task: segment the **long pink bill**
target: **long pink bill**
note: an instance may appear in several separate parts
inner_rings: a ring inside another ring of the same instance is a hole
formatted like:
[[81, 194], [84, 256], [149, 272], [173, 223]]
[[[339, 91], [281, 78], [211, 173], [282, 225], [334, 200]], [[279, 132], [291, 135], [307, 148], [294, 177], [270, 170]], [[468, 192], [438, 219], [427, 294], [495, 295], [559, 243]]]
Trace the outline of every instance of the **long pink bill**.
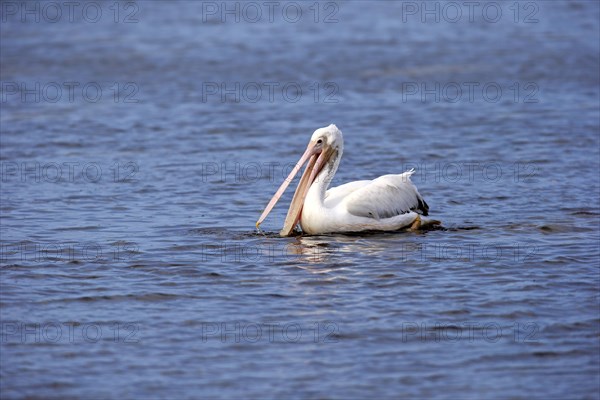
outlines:
[[[256, 223], [256, 228], [259, 229], [260, 224], [264, 221], [275, 205], [280, 198], [283, 194], [289, 185], [293, 180], [295, 176], [310, 157], [314, 155], [313, 153], [314, 145], [311, 143], [309, 143], [308, 147], [298, 162], [273, 196]], [[313, 164], [315, 157], [311, 157], [311, 164]]]

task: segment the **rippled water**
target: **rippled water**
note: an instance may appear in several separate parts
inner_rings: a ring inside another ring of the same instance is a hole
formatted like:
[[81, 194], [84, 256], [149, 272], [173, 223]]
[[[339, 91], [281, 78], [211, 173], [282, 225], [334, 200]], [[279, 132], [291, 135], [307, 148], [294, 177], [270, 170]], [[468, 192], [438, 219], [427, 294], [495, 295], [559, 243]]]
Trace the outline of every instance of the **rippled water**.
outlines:
[[[471, 20], [465, 5], [458, 23], [449, 3], [428, 3], [440, 21], [419, 2], [281, 3], [271, 16], [263, 3], [179, 2], [141, 2], [133, 3], [81, 3], [71, 17], [65, 5], [60, 17], [45, 3], [3, 2], [1, 33], [1, 259], [0, 280], [1, 333], [0, 384], [2, 397], [249, 398], [599, 398], [599, 344], [599, 5], [595, 1], [481, 2]], [[313, 129], [335, 122], [345, 134], [345, 153], [334, 184], [417, 168], [413, 179], [444, 228], [418, 233], [278, 237], [292, 190], [256, 233], [253, 223], [303, 150]], [[304, 11], [297, 19], [295, 4]]]

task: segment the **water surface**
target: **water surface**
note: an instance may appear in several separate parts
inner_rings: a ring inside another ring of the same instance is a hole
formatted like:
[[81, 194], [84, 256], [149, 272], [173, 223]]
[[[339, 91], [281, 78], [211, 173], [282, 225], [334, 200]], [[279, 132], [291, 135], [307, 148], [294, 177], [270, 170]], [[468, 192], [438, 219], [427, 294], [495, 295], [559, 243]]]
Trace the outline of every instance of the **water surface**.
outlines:
[[[500, 6], [503, 15], [495, 22], [479, 13], [456, 22], [413, 14], [406, 2], [318, 3], [319, 15], [302, 2], [303, 16], [295, 23], [291, 9], [253, 23], [249, 9], [227, 3], [235, 11], [223, 20], [220, 2], [119, 2], [117, 23], [113, 3], [93, 3], [103, 11], [98, 21], [77, 9], [71, 22], [66, 9], [55, 24], [50, 13], [21, 22], [21, 10], [3, 9], [1, 32], [1, 239], [0, 300], [2, 325], [0, 385], [3, 397], [160, 398], [401, 398], [598, 398], [600, 364], [598, 291], [599, 279], [599, 5], [592, 1], [521, 2], [517, 18], [509, 3], [481, 3]], [[345, 152], [334, 184], [417, 168], [413, 180], [444, 228], [430, 231], [278, 238], [292, 189], [256, 233], [253, 223], [303, 150], [313, 129], [335, 123], [344, 132]]]

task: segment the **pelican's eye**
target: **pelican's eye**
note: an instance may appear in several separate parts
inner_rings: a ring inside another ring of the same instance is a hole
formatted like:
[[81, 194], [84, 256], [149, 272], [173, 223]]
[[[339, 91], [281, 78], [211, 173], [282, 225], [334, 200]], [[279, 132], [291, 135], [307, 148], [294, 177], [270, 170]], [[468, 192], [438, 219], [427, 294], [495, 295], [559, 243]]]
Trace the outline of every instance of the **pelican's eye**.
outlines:
[[317, 145], [321, 145], [323, 142], [322, 138], [321, 140], [320, 138], [317, 142]]

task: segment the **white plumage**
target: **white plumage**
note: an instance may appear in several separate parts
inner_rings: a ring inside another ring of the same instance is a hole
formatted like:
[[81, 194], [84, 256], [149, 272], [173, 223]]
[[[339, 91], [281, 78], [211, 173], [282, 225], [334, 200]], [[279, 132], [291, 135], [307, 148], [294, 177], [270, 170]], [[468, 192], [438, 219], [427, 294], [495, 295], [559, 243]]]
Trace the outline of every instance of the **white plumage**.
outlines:
[[417, 189], [410, 179], [411, 175], [415, 172], [413, 170], [397, 175], [385, 175], [371, 181], [367, 181], [367, 184], [349, 193], [345, 196], [344, 202], [349, 213], [359, 216], [381, 219], [392, 217], [401, 214], [417, 209], [423, 205], [423, 201]]

